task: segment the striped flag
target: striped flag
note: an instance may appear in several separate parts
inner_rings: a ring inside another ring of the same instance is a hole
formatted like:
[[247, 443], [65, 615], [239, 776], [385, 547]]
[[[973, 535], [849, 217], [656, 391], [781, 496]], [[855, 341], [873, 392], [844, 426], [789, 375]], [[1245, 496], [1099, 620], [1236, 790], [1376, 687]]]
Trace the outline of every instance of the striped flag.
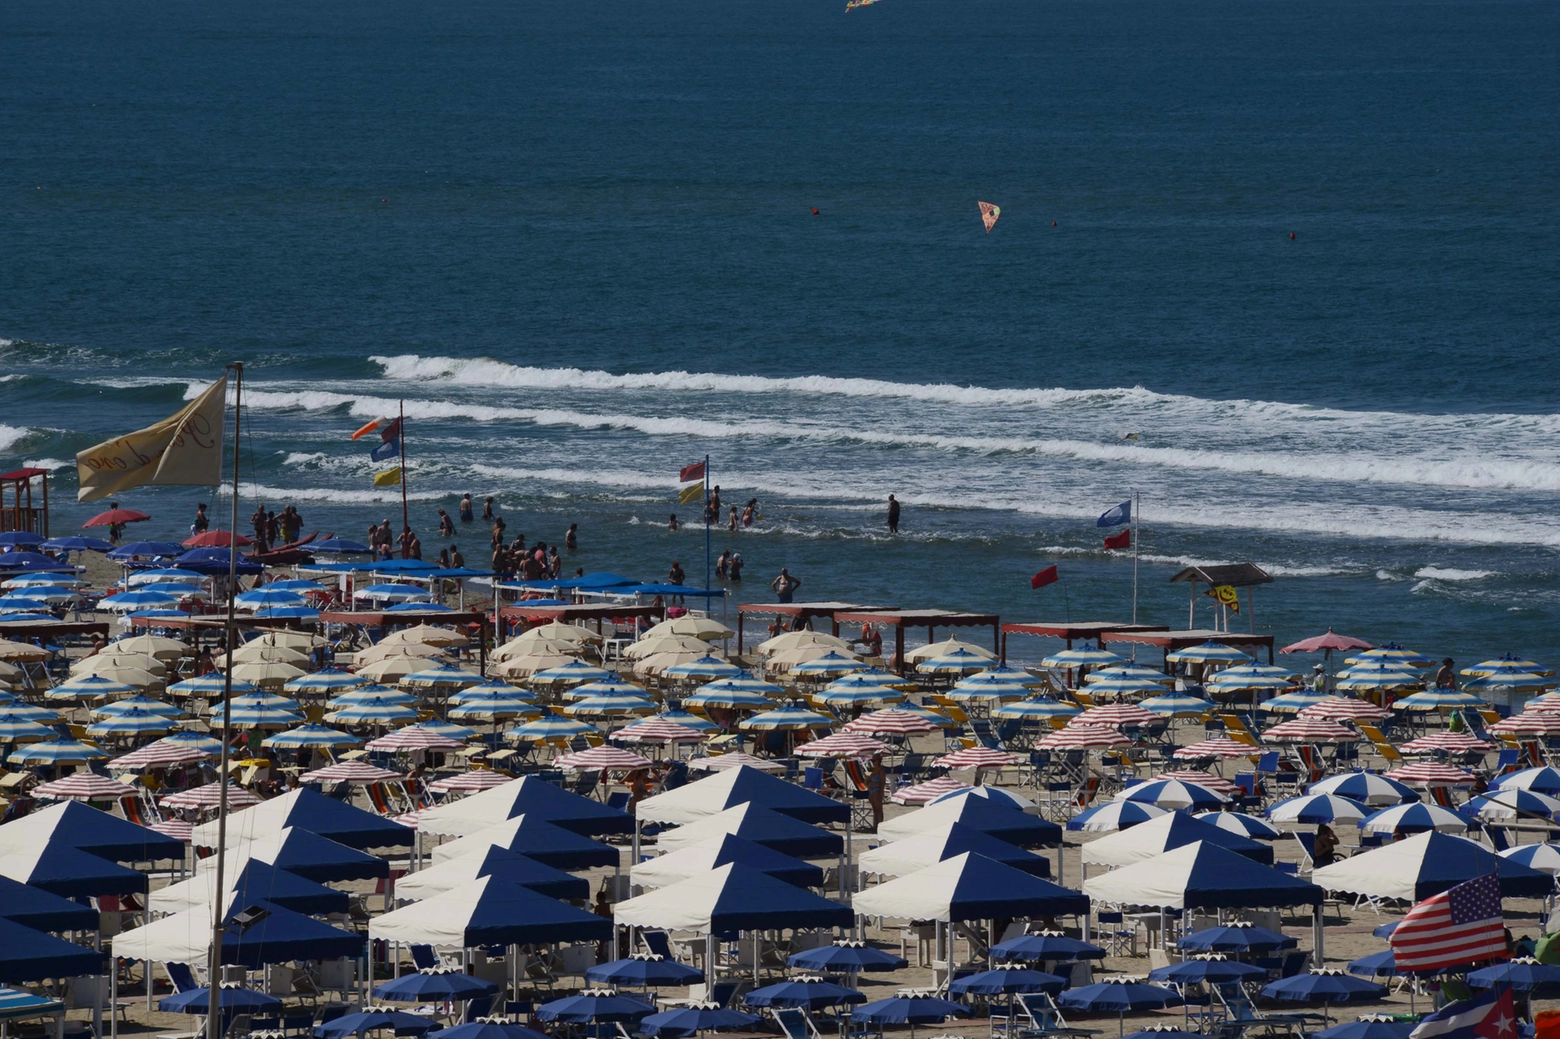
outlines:
[[1507, 959], [1509, 954], [1505, 936], [1498, 874], [1492, 873], [1457, 885], [1442, 893], [1423, 900], [1410, 909], [1389, 939], [1398, 972], [1406, 972], [1468, 966], [1486, 961]]
[[1502, 985], [1483, 992], [1470, 999], [1450, 1004], [1422, 1019], [1421, 1023], [1410, 1033], [1411, 1039], [1516, 1039], [1518, 1032], [1513, 998], [1509, 987]]

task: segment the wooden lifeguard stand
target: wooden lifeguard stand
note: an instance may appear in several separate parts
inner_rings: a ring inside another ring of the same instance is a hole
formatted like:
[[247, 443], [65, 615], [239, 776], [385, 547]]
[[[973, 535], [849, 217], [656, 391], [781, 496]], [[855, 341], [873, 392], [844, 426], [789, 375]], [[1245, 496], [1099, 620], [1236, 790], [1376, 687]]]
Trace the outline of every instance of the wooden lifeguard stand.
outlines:
[[[0, 532], [19, 531], [37, 534], [45, 538], [49, 537], [48, 470], [29, 467], [0, 474]], [[33, 480], [41, 480], [41, 507], [34, 507]]]

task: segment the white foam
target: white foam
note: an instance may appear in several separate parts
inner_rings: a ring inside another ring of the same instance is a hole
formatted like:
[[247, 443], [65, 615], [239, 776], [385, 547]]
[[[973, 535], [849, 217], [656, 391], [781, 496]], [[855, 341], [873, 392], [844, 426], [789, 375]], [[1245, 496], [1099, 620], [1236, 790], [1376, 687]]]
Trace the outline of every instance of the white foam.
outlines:
[[1458, 582], [1483, 580], [1497, 575], [1495, 571], [1471, 570], [1425, 566], [1416, 571], [1413, 576], [1419, 579]]
[[23, 467], [43, 469], [51, 471], [68, 468], [74, 469], [76, 463], [72, 460], [66, 460], [50, 458], [23, 461]]
[[1404, 579], [1399, 575], [1395, 574], [1388, 570], [1384, 569], [1378, 569], [1375, 573], [1376, 579], [1391, 582], [1398, 581]]
[[[401, 499], [400, 487], [375, 488], [305, 487], [281, 487], [245, 482], [241, 494], [241, 501], [252, 501], [258, 498], [283, 504], [299, 501], [311, 501], [353, 503], [399, 503]], [[442, 490], [408, 491], [407, 500], [418, 501], [436, 500], [456, 496], [457, 492]], [[231, 494], [231, 484], [224, 484], [219, 490], [219, 494]]]
[[10, 426], [11, 425], [0, 424], [0, 451], [7, 450], [28, 436], [31, 431], [27, 428]]

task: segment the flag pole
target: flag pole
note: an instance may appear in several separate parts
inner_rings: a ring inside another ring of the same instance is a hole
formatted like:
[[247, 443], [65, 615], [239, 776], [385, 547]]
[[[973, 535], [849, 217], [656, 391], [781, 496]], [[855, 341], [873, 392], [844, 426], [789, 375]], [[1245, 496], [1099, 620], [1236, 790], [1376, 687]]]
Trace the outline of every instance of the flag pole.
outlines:
[[1135, 626], [1138, 621], [1138, 568], [1140, 544], [1140, 493], [1134, 490], [1133, 495], [1133, 547], [1134, 551], [1133, 560], [1133, 599], [1132, 622]]
[[[408, 509], [405, 442], [406, 438], [404, 419], [404, 399], [398, 402], [399, 407], [398, 416], [398, 436], [400, 447], [400, 479], [403, 510], [403, 538], [409, 526]], [[403, 559], [409, 553], [409, 546], [407, 542], [403, 542]]]
[[[704, 504], [706, 566], [706, 579], [702, 588], [708, 590], [711, 585], [711, 527], [710, 490], [709, 457], [708, 453], [705, 458], [704, 473], [704, 481], [705, 487]], [[707, 610], [709, 600], [705, 599], [705, 605]]]
[[206, 1039], [220, 1039], [220, 987], [224, 910], [224, 867], [229, 800], [227, 783], [230, 755], [233, 652], [236, 640], [235, 610], [236, 606], [237, 553], [236, 532], [238, 518], [241, 404], [243, 362], [235, 362], [226, 366], [235, 373], [233, 464], [227, 603], [224, 630], [227, 664], [224, 670], [224, 686], [219, 767], [218, 833], [215, 866], [215, 895], [213, 900], [211, 939], [208, 963], [208, 1014], [206, 1025]]

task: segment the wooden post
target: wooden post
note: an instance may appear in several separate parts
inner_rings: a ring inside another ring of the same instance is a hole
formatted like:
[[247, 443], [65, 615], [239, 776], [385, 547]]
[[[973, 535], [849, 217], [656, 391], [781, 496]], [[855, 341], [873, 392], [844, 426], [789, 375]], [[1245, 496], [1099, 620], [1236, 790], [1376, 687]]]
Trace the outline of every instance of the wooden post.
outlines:
[[895, 624], [895, 649], [894, 668], [897, 673], [904, 675], [904, 629], [902, 621]]

